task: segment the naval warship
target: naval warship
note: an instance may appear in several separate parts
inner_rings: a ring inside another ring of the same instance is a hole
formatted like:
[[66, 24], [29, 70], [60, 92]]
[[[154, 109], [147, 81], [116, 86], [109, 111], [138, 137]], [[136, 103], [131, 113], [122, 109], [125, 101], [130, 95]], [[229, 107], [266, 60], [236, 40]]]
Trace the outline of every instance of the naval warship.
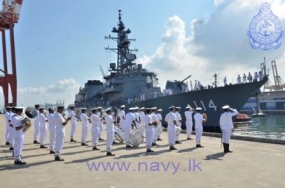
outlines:
[[[213, 86], [207, 87], [200, 86], [195, 89], [189, 89], [188, 85], [184, 81], [190, 77], [190, 76], [180, 81], [174, 80], [167, 80], [164, 93], [159, 86], [159, 80], [157, 74], [145, 68], [140, 64], [135, 63], [136, 57], [135, 52], [138, 50], [130, 48], [131, 41], [135, 41], [127, 36], [131, 33], [131, 29], [126, 29], [121, 17], [121, 12], [119, 9], [119, 19], [117, 27], [113, 27], [112, 31], [117, 36], [106, 36], [105, 39], [110, 39], [116, 41], [118, 47], [114, 48], [104, 48], [117, 53], [117, 63], [110, 63], [109, 72], [106, 76], [101, 66], [100, 67], [104, 80], [103, 82], [99, 80], [90, 80], [86, 83], [84, 88], [80, 88], [79, 92], [76, 96], [75, 103], [75, 108], [86, 107], [90, 109], [97, 106], [118, 108], [122, 105], [126, 105], [127, 112], [129, 107], [154, 107], [161, 108], [163, 118], [168, 112], [168, 107], [172, 105], [181, 107], [180, 113], [183, 119], [182, 128], [185, 128], [185, 122], [184, 109], [188, 104], [194, 109], [201, 106], [203, 113], [207, 114], [207, 120], [204, 124], [204, 131], [215, 132], [220, 132], [219, 123], [220, 115], [223, 113], [222, 106], [229, 105], [233, 108], [240, 110], [251, 95], [259, 92], [258, 90], [268, 81], [266, 76], [260, 81], [238, 84], [231, 84], [221, 87], [217, 87], [216, 76]], [[163, 126], [166, 126], [165, 122], [163, 120]]]

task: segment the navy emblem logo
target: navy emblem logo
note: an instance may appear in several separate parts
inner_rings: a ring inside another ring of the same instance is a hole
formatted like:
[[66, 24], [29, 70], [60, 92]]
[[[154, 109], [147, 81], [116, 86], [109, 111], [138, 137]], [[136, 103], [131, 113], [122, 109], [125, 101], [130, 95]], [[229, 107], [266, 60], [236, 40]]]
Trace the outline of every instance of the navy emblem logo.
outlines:
[[270, 4], [266, 3], [263, 3], [260, 8], [260, 9], [259, 13], [255, 16], [253, 18], [250, 24], [249, 31], [248, 30], [249, 42], [250, 44], [253, 49], [259, 49], [266, 50], [275, 49], [279, 48], [282, 42], [283, 31], [281, 29], [281, 23], [278, 18], [277, 16], [272, 13]]

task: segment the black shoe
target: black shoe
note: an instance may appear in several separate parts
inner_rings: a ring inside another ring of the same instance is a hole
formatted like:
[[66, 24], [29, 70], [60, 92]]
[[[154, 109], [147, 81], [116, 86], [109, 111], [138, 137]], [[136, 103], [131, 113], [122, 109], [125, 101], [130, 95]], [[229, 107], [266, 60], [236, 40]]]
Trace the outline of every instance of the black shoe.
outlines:
[[14, 164], [19, 165], [23, 165], [27, 163], [25, 162], [20, 160], [16, 160], [15, 159]]
[[126, 145], [126, 148], [134, 148], [130, 145]]
[[10, 144], [7, 140], [5, 144], [6, 146], [10, 146]]
[[201, 146], [199, 143], [198, 145], [197, 143], [196, 148], [204, 148], [204, 146]]
[[99, 149], [95, 146], [94, 148], [93, 146], [93, 150], [101, 150]]
[[36, 140], [32, 143], [37, 144], [38, 144], [40, 143]]
[[87, 146], [89, 145], [85, 143], [81, 143], [81, 146]]
[[161, 138], [157, 138], [157, 141], [162, 141], [162, 139]]
[[187, 138], [187, 140], [194, 140], [191, 138]]
[[119, 144], [116, 142], [114, 140], [112, 144]]
[[155, 152], [153, 150], [149, 149], [148, 148], [146, 152]]
[[55, 151], [51, 150], [50, 149], [50, 154], [55, 154]]
[[174, 146], [170, 146], [169, 150], [177, 150]]
[[159, 146], [155, 143], [152, 143], [152, 146]]
[[71, 137], [70, 142], [78, 142], [72, 138]]
[[48, 148], [46, 146], [42, 145], [41, 144], [40, 148]]
[[116, 155], [110, 152], [107, 152], [106, 156], [114, 156]]
[[183, 144], [179, 141], [175, 141], [175, 144]]
[[234, 151], [230, 151], [229, 148], [230, 144], [226, 144], [227, 146], [227, 153], [232, 153]]
[[15, 149], [12, 147], [12, 146], [8, 149], [12, 151]]
[[55, 161], [64, 161], [64, 159], [58, 156], [56, 156], [55, 159]]
[[99, 137], [99, 141], [104, 141], [104, 139], [100, 138]]

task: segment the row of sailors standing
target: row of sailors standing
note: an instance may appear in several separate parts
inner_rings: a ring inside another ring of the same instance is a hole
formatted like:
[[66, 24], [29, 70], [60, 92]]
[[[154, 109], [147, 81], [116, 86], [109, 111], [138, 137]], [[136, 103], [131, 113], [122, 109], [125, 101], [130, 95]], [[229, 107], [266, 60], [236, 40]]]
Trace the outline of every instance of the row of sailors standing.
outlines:
[[253, 77], [249, 71], [248, 76], [245, 75], [247, 74], [243, 74], [242, 80], [241, 81], [241, 77], [239, 74], [237, 78], [237, 83], [246, 83], [248, 79], [248, 82], [253, 82], [260, 81], [262, 80], [264, 76], [262, 72], [263, 71], [259, 71], [259, 73], [255, 72]]

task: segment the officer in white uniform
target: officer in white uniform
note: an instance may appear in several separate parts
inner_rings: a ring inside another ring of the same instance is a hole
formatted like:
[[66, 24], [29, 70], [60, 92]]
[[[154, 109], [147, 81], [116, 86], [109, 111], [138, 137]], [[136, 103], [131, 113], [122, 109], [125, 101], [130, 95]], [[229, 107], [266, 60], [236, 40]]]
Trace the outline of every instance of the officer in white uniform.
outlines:
[[44, 107], [40, 107], [39, 110], [40, 113], [38, 118], [40, 119], [38, 120], [40, 125], [40, 148], [46, 148], [48, 147], [44, 146], [44, 144], [46, 136], [47, 130], [47, 126], [46, 121], [47, 123], [47, 118], [45, 116], [44, 111]]
[[14, 138], [13, 134], [14, 132], [14, 128], [12, 122], [12, 118], [15, 114], [15, 107], [12, 107], [11, 112], [8, 114], [10, 115], [9, 122], [9, 142], [10, 146], [9, 150], [13, 151], [14, 149]]
[[144, 138], [145, 136], [145, 113], [144, 112], [145, 108], [143, 107], [141, 108], [140, 109], [139, 116], [139, 120], [141, 123], [141, 130]]
[[76, 115], [74, 111], [74, 107], [72, 107], [74, 106], [70, 107], [70, 110], [69, 117], [71, 117], [71, 127], [70, 138], [70, 142], [76, 142], [78, 141], [74, 140], [74, 134], [76, 130], [77, 120]]
[[120, 111], [119, 110], [120, 123], [119, 121], [120, 127], [123, 131], [124, 130], [125, 120], [126, 120], [125, 111], [125, 105], [122, 105]]
[[187, 140], [192, 140], [191, 137], [191, 135], [193, 127], [193, 123], [192, 119], [193, 113], [193, 108], [192, 110], [191, 106], [188, 105], [185, 109], [185, 113], [186, 123], [185, 121], [186, 126], [186, 130]]
[[101, 150], [97, 148], [97, 147], [99, 136], [100, 129], [99, 128], [99, 124], [101, 120], [101, 119], [97, 114], [97, 108], [94, 108], [91, 110], [92, 114], [90, 117], [90, 119], [92, 126], [92, 138], [93, 150]]
[[[181, 108], [179, 107], [175, 107], [176, 122], [177, 122], [178, 127], [180, 127], [181, 129], [182, 118], [181, 114], [179, 112]], [[178, 144], [182, 144], [179, 140], [179, 135], [176, 135], [176, 139], [175, 143]]]
[[135, 121], [134, 108], [129, 108], [129, 112], [126, 114], [125, 129], [124, 128], [125, 138], [126, 148], [132, 148], [132, 146], [130, 144], [129, 140], [130, 136], [130, 132], [132, 128], [135, 124]]
[[169, 150], [178, 150], [173, 146], [175, 145], [176, 137], [176, 127], [178, 126], [175, 113], [175, 106], [170, 106], [169, 108], [170, 112], [166, 115], [165, 120], [167, 122], [168, 126], [167, 125], [168, 138], [169, 146], [170, 146]]
[[85, 143], [86, 141], [86, 140], [88, 133], [88, 128], [89, 118], [86, 114], [86, 108], [82, 108], [81, 110], [80, 119], [82, 123], [82, 131], [81, 142], [81, 146], [87, 146], [89, 145]]
[[[101, 120], [99, 124], [99, 131], [100, 129], [99, 134], [99, 141], [103, 141], [104, 139], [101, 138], [101, 134], [103, 130], [103, 120]], [[98, 113], [97, 111], [97, 115], [102, 119], [103, 118], [102, 115], [103, 117], [102, 111], [102, 107], [97, 107]]]
[[196, 110], [196, 112], [194, 116], [195, 123], [196, 139], [196, 148], [202, 148], [205, 146], [201, 146], [201, 139], [203, 131], [203, 127], [202, 123], [206, 121], [205, 120], [200, 112], [201, 112], [202, 108], [201, 107], [197, 107]]
[[54, 115], [54, 120], [56, 128], [56, 133], [55, 150], [55, 161], [65, 161], [60, 156], [61, 151], [63, 147], [65, 134], [65, 127], [68, 122], [71, 118], [65, 119], [63, 117], [64, 106], [60, 105], [57, 107], [57, 111]]
[[106, 122], [106, 127], [107, 139], [106, 144], [107, 154], [105, 155], [110, 156], [114, 156], [116, 155], [111, 152], [111, 148], [114, 140], [114, 134], [115, 130], [114, 128], [115, 120], [113, 119], [112, 112], [111, 108], [108, 108], [104, 111], [107, 113], [104, 118]]
[[[38, 136], [40, 132], [40, 128], [39, 115], [34, 121], [35, 132], [34, 133], [34, 142], [32, 143], [36, 144], [40, 144], [39, 143], [37, 140]], [[36, 108], [38, 115], [39, 113], [39, 109], [40, 105], [38, 104], [35, 105], [35, 110]]]
[[156, 122], [156, 124], [152, 126], [153, 130], [153, 139], [152, 146], [158, 146], [160, 145], [156, 144], [158, 129], [157, 130], [158, 123], [158, 119], [156, 114], [157, 108], [158, 107], [152, 107], [151, 109], [151, 113], [150, 115], [152, 119], [153, 122]]
[[[10, 121], [11, 106], [10, 108], [10, 106], [6, 106], [5, 112], [4, 117], [5, 115], [6, 127], [6, 131], [5, 135], [6, 141], [5, 145], [9, 146], [10, 145], [9, 138], [9, 134], [11, 129], [9, 121]], [[13, 128], [12, 129], [13, 131]]]
[[153, 139], [154, 135], [153, 137], [154, 131], [153, 126], [156, 125], [155, 121], [153, 121], [153, 118], [151, 114], [152, 113], [152, 109], [148, 108], [146, 108], [146, 114], [145, 118], [146, 124], [146, 148], [147, 148], [146, 152], [153, 152], [155, 151], [151, 150], [151, 146], [153, 145]]
[[224, 111], [220, 118], [220, 127], [222, 131], [222, 140], [224, 149], [224, 153], [229, 153], [233, 152], [229, 150], [230, 143], [230, 139], [232, 132], [233, 128], [234, 128], [233, 124], [232, 117], [238, 114], [238, 111], [235, 109], [230, 108], [229, 104], [222, 107], [222, 108]]
[[[160, 127], [164, 128], [162, 126], [162, 114], [161, 116], [162, 109], [158, 109], [156, 114], [158, 122], [159, 122], [158, 127], [158, 128], [162, 128]], [[162, 141], [161, 137], [160, 139], [161, 132], [157, 131], [157, 141]]]
[[12, 121], [11, 121], [14, 127], [14, 131], [13, 136], [15, 141], [14, 148], [14, 156], [15, 160], [14, 164], [21, 165], [26, 164], [26, 162], [22, 161], [21, 158], [22, 148], [23, 150], [24, 135], [22, 121], [22, 115], [24, 107], [15, 107], [15, 114], [12, 118]]
[[48, 124], [49, 124], [48, 126], [50, 140], [49, 138], [50, 151], [50, 154], [55, 154], [54, 147], [55, 149], [55, 144], [56, 132], [56, 128], [54, 118], [54, 108], [49, 108], [49, 112], [47, 116]]

